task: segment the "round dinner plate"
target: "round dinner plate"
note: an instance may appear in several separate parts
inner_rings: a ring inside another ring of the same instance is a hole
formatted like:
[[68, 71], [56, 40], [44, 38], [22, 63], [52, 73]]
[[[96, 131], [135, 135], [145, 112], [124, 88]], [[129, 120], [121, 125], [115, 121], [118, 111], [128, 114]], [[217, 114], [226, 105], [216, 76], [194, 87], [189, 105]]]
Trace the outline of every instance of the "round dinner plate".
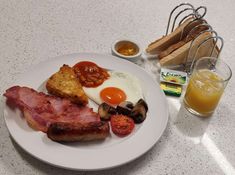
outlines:
[[[68, 144], [54, 142], [47, 137], [45, 133], [31, 129], [19, 110], [12, 109], [5, 104], [4, 109], [4, 116], [7, 127], [13, 139], [26, 151], [33, 156], [43, 161], [52, 165], [68, 169], [79, 170], [97, 170], [115, 167], [131, 161], [142, 155], [150, 149], [156, 143], [163, 133], [166, 127], [168, 119], [168, 108], [166, 99], [158, 84], [148, 73], [138, 66], [130, 62], [113, 56], [107, 55], [88, 53], [78, 53], [52, 58], [37, 65], [33, 66], [24, 73], [20, 75], [14, 85], [26, 86], [39, 91], [45, 91], [45, 82], [53, 73], [57, 72], [62, 65], [65, 64], [72, 66], [79, 61], [93, 61], [101, 67], [112, 70], [128, 72], [136, 76], [140, 81], [144, 97], [148, 105], [149, 109], [146, 120], [142, 124], [136, 125], [135, 129], [129, 136], [121, 138], [111, 134], [109, 137], [102, 141], [82, 142], [66, 143]], [[88, 105], [96, 111], [98, 106], [90, 101]]]

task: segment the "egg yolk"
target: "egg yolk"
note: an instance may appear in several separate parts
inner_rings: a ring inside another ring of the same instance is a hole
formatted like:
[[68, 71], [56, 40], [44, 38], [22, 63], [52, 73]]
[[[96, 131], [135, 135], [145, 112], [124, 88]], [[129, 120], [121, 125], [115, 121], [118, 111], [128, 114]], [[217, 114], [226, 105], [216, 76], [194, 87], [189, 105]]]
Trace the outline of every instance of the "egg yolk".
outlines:
[[108, 88], [104, 88], [100, 93], [100, 96], [103, 101], [109, 104], [116, 105], [117, 105], [126, 100], [126, 94], [121, 89], [114, 87], [106, 87]]

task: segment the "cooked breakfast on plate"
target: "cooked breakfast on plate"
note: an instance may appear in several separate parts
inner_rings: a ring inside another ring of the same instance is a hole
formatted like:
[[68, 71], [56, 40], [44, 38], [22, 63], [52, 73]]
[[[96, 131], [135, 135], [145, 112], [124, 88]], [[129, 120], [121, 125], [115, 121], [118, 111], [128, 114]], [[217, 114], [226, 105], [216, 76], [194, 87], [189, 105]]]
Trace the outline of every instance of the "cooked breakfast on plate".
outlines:
[[[87, 141], [104, 139], [109, 136], [111, 131], [118, 136], [122, 137], [128, 135], [133, 131], [134, 125], [144, 121], [148, 110], [147, 104], [143, 99], [142, 90], [138, 79], [133, 75], [129, 73], [116, 71], [108, 71], [92, 62], [87, 61], [83, 61], [76, 64], [72, 67], [64, 64], [58, 71], [49, 77], [46, 83], [46, 89], [50, 95], [40, 92], [28, 87], [13, 86], [5, 91], [4, 95], [7, 99], [7, 104], [12, 107], [18, 107], [22, 112], [29, 126], [35, 130], [45, 132], [49, 138], [55, 141]], [[99, 106], [96, 113], [89, 107], [88, 98], [93, 101]]]

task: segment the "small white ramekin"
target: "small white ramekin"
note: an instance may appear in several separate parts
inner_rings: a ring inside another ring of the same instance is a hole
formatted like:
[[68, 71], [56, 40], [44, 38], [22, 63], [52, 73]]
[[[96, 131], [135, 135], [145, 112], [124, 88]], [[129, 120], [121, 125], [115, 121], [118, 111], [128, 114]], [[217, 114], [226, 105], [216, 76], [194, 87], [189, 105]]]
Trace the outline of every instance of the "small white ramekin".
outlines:
[[[142, 53], [139, 43], [138, 45], [137, 42], [131, 40], [125, 39], [121, 39], [123, 40], [118, 40], [113, 43], [111, 47], [112, 54], [119, 57], [135, 63], [136, 62], [138, 61]], [[117, 51], [120, 46], [121, 45], [126, 43], [130, 43], [132, 44], [137, 48], [138, 52], [134, 55], [129, 56], [123, 55]]]

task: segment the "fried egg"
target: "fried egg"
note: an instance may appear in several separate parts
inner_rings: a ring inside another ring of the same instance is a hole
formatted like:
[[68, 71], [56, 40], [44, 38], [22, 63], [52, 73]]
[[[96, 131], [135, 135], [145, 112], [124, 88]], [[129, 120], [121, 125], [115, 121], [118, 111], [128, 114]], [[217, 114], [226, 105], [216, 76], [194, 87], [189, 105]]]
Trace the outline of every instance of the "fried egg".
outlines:
[[135, 104], [139, 99], [144, 97], [143, 96], [142, 89], [139, 81], [138, 78], [131, 74], [126, 72], [110, 71], [108, 71], [110, 77], [106, 80], [100, 86], [91, 88], [83, 87], [84, 90], [87, 96], [98, 104], [105, 102], [111, 105], [115, 106], [119, 104], [124, 101], [129, 101]]

